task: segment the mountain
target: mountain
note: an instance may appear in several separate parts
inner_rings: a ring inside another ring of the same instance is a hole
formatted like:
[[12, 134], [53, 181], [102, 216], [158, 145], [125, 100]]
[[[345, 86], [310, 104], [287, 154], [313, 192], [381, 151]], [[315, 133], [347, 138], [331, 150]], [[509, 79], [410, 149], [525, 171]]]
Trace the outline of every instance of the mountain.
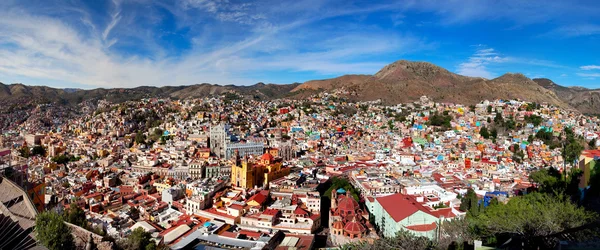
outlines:
[[581, 87], [566, 87], [559, 85], [555, 83], [551, 80], [546, 78], [537, 78], [532, 80], [544, 88], [545, 88], [554, 92], [560, 99], [569, 104], [574, 108], [585, 114], [596, 114], [600, 113], [600, 89], [589, 89]]
[[203, 97], [213, 95], [219, 95], [228, 92], [235, 92], [251, 98], [262, 100], [283, 97], [300, 84], [299, 83], [278, 85], [280, 84], [269, 84], [259, 83], [250, 86], [218, 85], [204, 83], [190, 86], [172, 86], [158, 87], [142, 86], [134, 88], [119, 88], [107, 89], [101, 88], [88, 90], [76, 89], [60, 89], [41, 86], [31, 86], [20, 84], [21, 83], [7, 85], [0, 83], [0, 100], [5, 101], [14, 101], [26, 99], [33, 100], [40, 102], [58, 102], [74, 104], [79, 103], [85, 100], [93, 100], [104, 99], [114, 102], [120, 102], [144, 98], [157, 97], [165, 98], [169, 97], [178, 98], [190, 98]]
[[21, 84], [13, 84], [7, 85], [0, 83], [0, 102], [15, 100], [34, 100], [44, 102], [80, 103], [85, 100], [106, 99], [113, 102], [119, 102], [151, 97], [193, 98], [234, 92], [253, 99], [264, 100], [287, 97], [301, 99], [322, 91], [332, 91], [339, 90], [347, 95], [350, 100], [365, 101], [381, 99], [384, 103], [393, 104], [416, 101], [424, 94], [438, 102], [447, 102], [467, 104], [474, 104], [483, 100], [506, 99], [518, 99], [541, 103], [548, 103], [565, 108], [574, 108], [583, 113], [592, 114], [600, 114], [600, 89], [589, 89], [578, 87], [563, 87], [547, 79], [530, 79], [519, 73], [508, 73], [493, 79], [462, 76], [430, 63], [400, 60], [386, 66], [373, 75], [346, 75], [329, 79], [308, 81], [303, 83], [283, 84], [269, 84], [259, 83], [250, 86], [218, 85], [205, 83], [188, 86], [175, 86], [155, 87], [143, 86], [134, 88], [94, 89], [90, 90], [72, 89], [59, 89], [41, 86], [29, 86]]
[[346, 76], [316, 81], [309, 81], [295, 88], [292, 92], [310, 89], [314, 90], [318, 89], [329, 90], [342, 89], [348, 91], [351, 99], [364, 101], [380, 99], [386, 103], [393, 104], [415, 101], [425, 95], [439, 102], [451, 102], [467, 104], [475, 104], [482, 100], [507, 99], [515, 98], [537, 102], [545, 102], [563, 107], [569, 107], [569, 105], [559, 98], [553, 91], [546, 89], [530, 79], [521, 74], [514, 74], [508, 73], [497, 78], [488, 80], [483, 78], [462, 76], [427, 62], [414, 62], [401, 60], [386, 66], [374, 75]]

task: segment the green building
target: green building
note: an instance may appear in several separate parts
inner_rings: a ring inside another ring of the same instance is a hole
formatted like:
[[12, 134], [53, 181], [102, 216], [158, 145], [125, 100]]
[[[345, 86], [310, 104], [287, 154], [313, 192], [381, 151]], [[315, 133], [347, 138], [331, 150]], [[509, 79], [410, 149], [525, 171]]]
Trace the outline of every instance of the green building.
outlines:
[[374, 199], [367, 199], [366, 204], [373, 216], [375, 222], [382, 234], [386, 237], [394, 237], [400, 230], [408, 231], [417, 236], [423, 236], [432, 239], [437, 238], [438, 226], [443, 220], [452, 218], [456, 215], [452, 212], [452, 208], [433, 209], [421, 204], [423, 198], [397, 193], [392, 195], [381, 197]]

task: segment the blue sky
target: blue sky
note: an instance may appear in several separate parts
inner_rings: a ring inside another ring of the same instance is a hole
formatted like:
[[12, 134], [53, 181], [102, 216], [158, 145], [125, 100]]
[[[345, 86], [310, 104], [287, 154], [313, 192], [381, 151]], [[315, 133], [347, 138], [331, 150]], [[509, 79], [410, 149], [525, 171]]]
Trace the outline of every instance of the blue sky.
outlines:
[[335, 77], [346, 74], [373, 74], [387, 64], [402, 59], [431, 62], [458, 74], [494, 78], [508, 72], [520, 72], [531, 78], [547, 77], [562, 85], [600, 88], [600, 1], [439, 0], [371, 1], [336, 0], [256, 1], [226, 0], [170, 0], [160, 1], [138, 0], [89, 1], [67, 0], [1, 0], [0, 5], [0, 82], [78, 88], [184, 85], [203, 83], [249, 85], [257, 82], [288, 83]]

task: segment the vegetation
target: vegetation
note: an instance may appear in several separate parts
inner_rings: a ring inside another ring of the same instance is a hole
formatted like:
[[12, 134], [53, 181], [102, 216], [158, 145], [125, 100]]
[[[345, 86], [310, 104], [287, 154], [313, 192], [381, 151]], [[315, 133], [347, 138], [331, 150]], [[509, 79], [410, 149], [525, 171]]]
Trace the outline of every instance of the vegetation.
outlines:
[[156, 243], [152, 239], [151, 234], [145, 231], [141, 228], [136, 228], [126, 239], [120, 242], [120, 246], [124, 249], [131, 250], [152, 250], [157, 249]]
[[51, 158], [52, 161], [58, 164], [65, 164], [69, 162], [72, 162], [80, 160], [82, 158], [71, 155], [66, 154], [62, 154]]
[[483, 138], [488, 139], [490, 138], [490, 134], [487, 128], [488, 127], [482, 127], [480, 130], [479, 134], [483, 137]]
[[433, 206], [434, 209], [446, 208], [450, 207], [446, 205], [442, 202], [439, 203]]
[[20, 156], [23, 157], [27, 158], [31, 156], [31, 152], [29, 148], [30, 147], [24, 146], [20, 148], [19, 151]]
[[441, 115], [436, 112], [434, 114], [429, 117], [429, 125], [436, 126], [440, 126], [446, 129], [450, 129], [451, 127], [451, 123], [452, 117], [449, 115]]
[[435, 245], [432, 241], [425, 237], [417, 237], [409, 232], [405, 231], [400, 231], [395, 237], [389, 238], [382, 238], [373, 242], [372, 244], [366, 241], [362, 241], [345, 245], [340, 249], [347, 250], [360, 250], [383, 249], [406, 250], [418, 250], [433, 249]]
[[468, 189], [466, 194], [461, 199], [461, 204], [459, 208], [460, 210], [465, 212], [469, 212], [473, 211], [475, 213], [479, 212], [478, 211], [478, 199], [476, 194], [474, 190], [470, 188], [471, 189]]
[[562, 152], [563, 153], [563, 157], [569, 164], [572, 163], [578, 159], [580, 155], [584, 148], [584, 147], [581, 142], [581, 141], [576, 138], [574, 132], [569, 128], [565, 128], [564, 130], [565, 138], [564, 142], [565, 144], [564, 148]]
[[72, 203], [63, 215], [65, 221], [83, 228], [88, 228], [87, 219], [86, 221], [85, 211], [79, 207], [76, 203]]
[[489, 237], [498, 238], [504, 236], [512, 237], [515, 241], [521, 241], [525, 249], [549, 249], [555, 247], [558, 242], [551, 236], [567, 229], [575, 228], [594, 221], [597, 217], [595, 213], [586, 210], [573, 204], [565, 197], [561, 195], [555, 196], [544, 193], [539, 193], [535, 192], [527, 195], [513, 198], [505, 205], [504, 204], [490, 205], [477, 216], [469, 215], [468, 219], [474, 228], [476, 234], [482, 237]]
[[359, 191], [352, 186], [348, 180], [344, 178], [337, 177], [333, 177], [331, 178], [332, 184], [328, 190], [326, 191], [324, 195], [331, 199], [331, 192], [340, 188], [343, 188], [346, 192], [347, 194], [351, 194], [353, 198], [357, 201], [359, 201]]
[[580, 194], [578, 187], [579, 182], [582, 175], [579, 169], [572, 169], [568, 175], [561, 173], [556, 169], [551, 167], [547, 169], [541, 169], [537, 171], [533, 172], [529, 175], [530, 181], [538, 185], [538, 191], [543, 193], [557, 195], [565, 195], [571, 197], [573, 201], [578, 201]]
[[537, 127], [538, 126], [543, 122], [543, 118], [539, 116], [535, 115], [529, 115], [524, 117], [525, 122], [530, 123]]
[[64, 223], [63, 219], [60, 215], [55, 212], [48, 211], [42, 213], [37, 216], [36, 221], [35, 232], [36, 238], [39, 242], [41, 244], [51, 250], [75, 249], [74, 243], [70, 228]]
[[46, 154], [46, 149], [42, 146], [37, 145], [39, 146], [34, 146], [31, 152], [32, 155], [45, 156]]

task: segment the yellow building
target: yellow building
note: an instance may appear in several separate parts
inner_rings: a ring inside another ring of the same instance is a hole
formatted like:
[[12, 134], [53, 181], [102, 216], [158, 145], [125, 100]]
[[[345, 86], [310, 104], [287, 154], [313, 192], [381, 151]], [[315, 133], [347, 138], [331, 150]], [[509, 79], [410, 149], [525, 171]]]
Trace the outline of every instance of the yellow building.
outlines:
[[161, 192], [172, 187], [170, 181], [166, 180], [162, 182], [155, 182], [153, 185], [156, 189], [158, 193], [163, 193]]
[[232, 165], [231, 180], [232, 185], [243, 188], [252, 188], [255, 186], [267, 186], [270, 181], [286, 176], [290, 173], [290, 169], [282, 166], [282, 159], [275, 159], [270, 153], [265, 153], [260, 159], [259, 161], [250, 161], [250, 163], [246, 157], [242, 161], [237, 154], [236, 158], [236, 162]]

